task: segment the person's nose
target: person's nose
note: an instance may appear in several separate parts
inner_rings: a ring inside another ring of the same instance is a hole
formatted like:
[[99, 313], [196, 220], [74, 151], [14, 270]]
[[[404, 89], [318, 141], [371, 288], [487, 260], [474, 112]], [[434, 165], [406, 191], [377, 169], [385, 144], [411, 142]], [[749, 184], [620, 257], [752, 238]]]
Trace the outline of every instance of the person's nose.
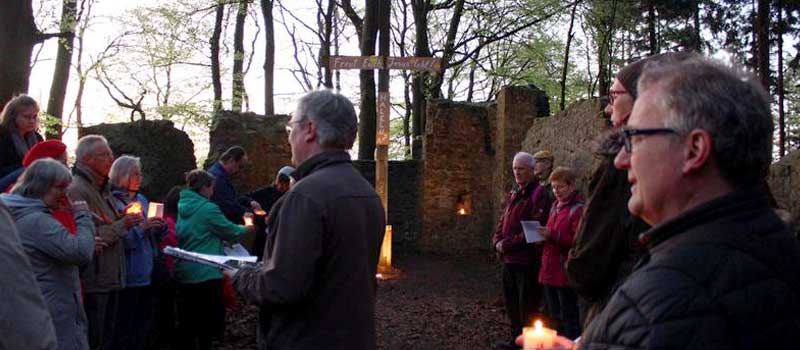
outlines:
[[619, 151], [614, 160], [614, 165], [616, 168], [621, 170], [630, 168], [630, 157], [631, 157], [630, 153], [626, 151], [626, 150], [623, 146]]

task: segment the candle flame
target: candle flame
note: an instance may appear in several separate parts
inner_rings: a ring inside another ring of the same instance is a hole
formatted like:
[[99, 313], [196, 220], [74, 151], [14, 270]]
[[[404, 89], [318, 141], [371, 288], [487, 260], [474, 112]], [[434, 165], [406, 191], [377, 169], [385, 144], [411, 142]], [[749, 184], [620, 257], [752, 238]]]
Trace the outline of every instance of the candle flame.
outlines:
[[263, 216], [267, 215], [267, 212], [263, 210], [256, 210], [255, 209], [254, 214], [259, 216]]
[[460, 208], [458, 211], [458, 214], [461, 215], [466, 215], [466, 210], [464, 208]]
[[142, 206], [140, 202], [134, 202], [127, 208], [126, 213], [127, 214], [138, 214], [142, 212]]
[[543, 328], [543, 324], [540, 320], [536, 320], [534, 324], [535, 330], [539, 330]]

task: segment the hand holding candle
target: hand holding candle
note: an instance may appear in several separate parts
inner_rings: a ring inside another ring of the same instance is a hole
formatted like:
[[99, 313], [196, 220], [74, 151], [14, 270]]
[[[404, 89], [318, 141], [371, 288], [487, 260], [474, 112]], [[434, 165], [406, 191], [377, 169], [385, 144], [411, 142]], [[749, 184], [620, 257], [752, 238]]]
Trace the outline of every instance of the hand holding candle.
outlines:
[[252, 226], [253, 224], [253, 214], [248, 212], [243, 215], [243, 218], [245, 226]]
[[140, 202], [132, 202], [127, 206], [125, 210], [125, 214], [141, 214], [142, 212], [142, 206]]

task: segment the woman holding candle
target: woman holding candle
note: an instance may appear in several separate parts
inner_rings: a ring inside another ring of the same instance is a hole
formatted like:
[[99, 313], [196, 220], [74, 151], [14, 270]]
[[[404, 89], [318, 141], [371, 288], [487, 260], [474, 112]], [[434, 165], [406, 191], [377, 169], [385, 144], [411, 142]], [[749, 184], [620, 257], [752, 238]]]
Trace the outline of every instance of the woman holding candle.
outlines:
[[[194, 349], [198, 347], [202, 349], [210, 349], [212, 339], [221, 335], [225, 317], [225, 309], [222, 303], [223, 283], [223, 274], [218, 268], [182, 260], [175, 263], [175, 277], [178, 284], [178, 327], [180, 348]], [[187, 188], [181, 191], [178, 206], [177, 237], [179, 248], [189, 251], [208, 254], [223, 255], [223, 241], [234, 242], [239, 240], [248, 232], [254, 230], [254, 226], [237, 225], [229, 221], [223, 214], [218, 205], [209, 200], [214, 190], [214, 176], [203, 170], [193, 170], [187, 176]]]
[[145, 219], [141, 224], [131, 227], [123, 240], [125, 249], [126, 271], [126, 287], [120, 292], [115, 331], [112, 349], [143, 349], [145, 338], [149, 331], [155, 306], [154, 294], [150, 286], [154, 263], [154, 258], [157, 254], [157, 242], [166, 232], [167, 226], [161, 217], [148, 217], [149, 201], [139, 192], [142, 180], [141, 164], [138, 157], [123, 155], [112, 164], [109, 174], [109, 180], [117, 209], [129, 213], [138, 213]]
[[539, 281], [544, 287], [544, 297], [548, 313], [551, 318], [557, 321], [559, 332], [568, 338], [576, 338], [580, 333], [577, 294], [570, 288], [565, 271], [565, 263], [569, 250], [574, 243], [576, 231], [582, 215], [584, 204], [583, 198], [576, 190], [576, 175], [572, 169], [565, 167], [557, 167], [550, 176], [550, 180], [556, 200], [555, 204], [551, 209], [546, 227], [540, 228], [540, 234], [546, 239], [542, 255], [542, 262], [539, 274]]

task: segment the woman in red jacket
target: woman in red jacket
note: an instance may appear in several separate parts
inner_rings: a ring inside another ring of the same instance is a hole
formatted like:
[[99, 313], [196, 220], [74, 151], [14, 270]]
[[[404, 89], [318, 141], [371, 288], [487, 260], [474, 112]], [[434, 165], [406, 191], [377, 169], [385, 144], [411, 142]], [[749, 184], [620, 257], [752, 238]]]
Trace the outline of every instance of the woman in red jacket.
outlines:
[[544, 287], [544, 297], [549, 317], [556, 321], [558, 325], [557, 329], [559, 333], [570, 339], [576, 338], [580, 333], [577, 299], [577, 295], [569, 286], [565, 271], [565, 263], [568, 253], [574, 242], [577, 229], [583, 211], [584, 199], [576, 189], [576, 176], [572, 168], [560, 167], [554, 170], [550, 176], [550, 180], [556, 200], [550, 212], [546, 227], [539, 230], [540, 234], [546, 239], [543, 250], [542, 263], [539, 274], [539, 281]]

